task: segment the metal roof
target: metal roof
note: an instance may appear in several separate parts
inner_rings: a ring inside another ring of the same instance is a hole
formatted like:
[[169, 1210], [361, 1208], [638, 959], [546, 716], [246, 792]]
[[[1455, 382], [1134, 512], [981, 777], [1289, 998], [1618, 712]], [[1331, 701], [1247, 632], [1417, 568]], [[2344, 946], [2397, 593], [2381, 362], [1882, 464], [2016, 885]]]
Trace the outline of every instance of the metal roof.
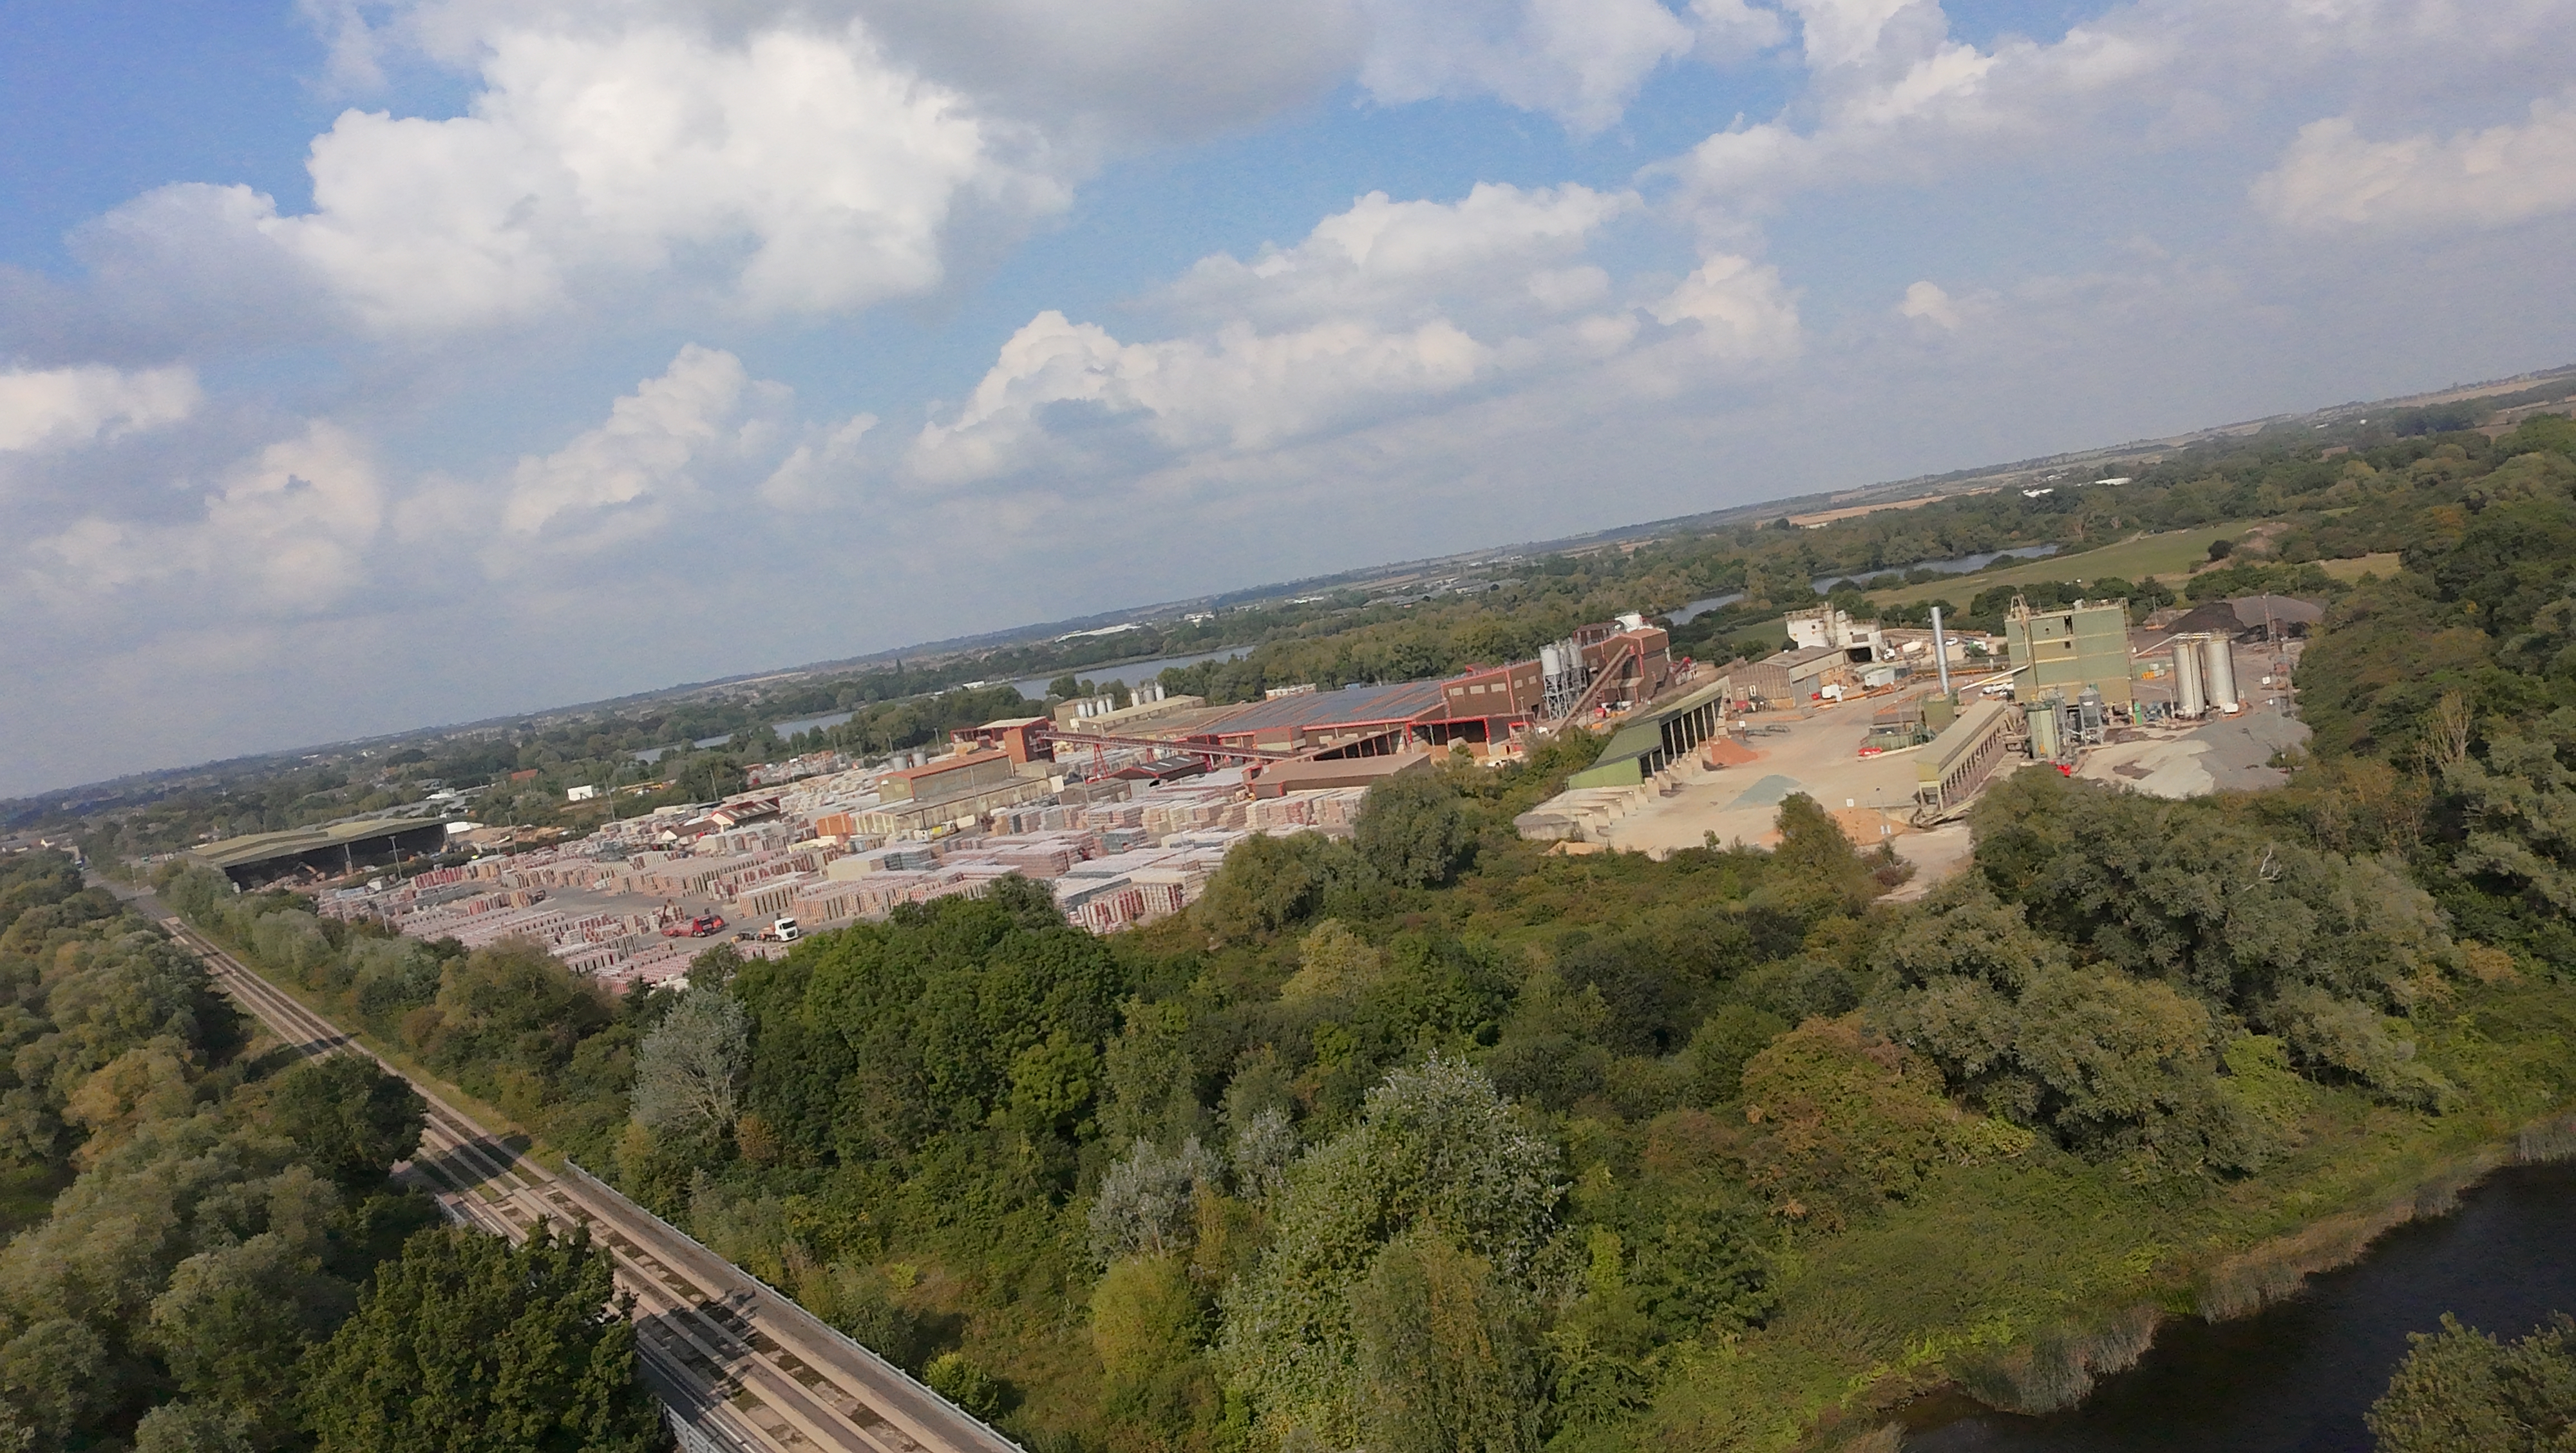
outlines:
[[247, 835], [207, 844], [190, 850], [192, 856], [218, 869], [228, 869], [319, 850], [397, 836], [443, 825], [441, 819], [381, 819]]
[[1728, 683], [1725, 677], [1720, 678], [1679, 697], [1624, 720], [1612, 734], [1595, 763], [1595, 767], [1645, 755], [1664, 748], [1662, 727], [1668, 720], [1717, 700], [1722, 696]]
[[1445, 681], [1439, 679], [1383, 686], [1357, 687], [1285, 697], [1250, 705], [1235, 714], [1198, 725], [1191, 735], [1225, 737], [1334, 725], [1409, 721], [1446, 708]]

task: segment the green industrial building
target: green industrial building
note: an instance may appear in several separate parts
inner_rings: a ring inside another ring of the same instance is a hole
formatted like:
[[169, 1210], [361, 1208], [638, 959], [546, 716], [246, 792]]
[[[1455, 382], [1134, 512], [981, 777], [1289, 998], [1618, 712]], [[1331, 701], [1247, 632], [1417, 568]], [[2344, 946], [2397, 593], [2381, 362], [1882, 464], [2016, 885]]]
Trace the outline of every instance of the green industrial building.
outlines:
[[1727, 680], [1721, 679], [1627, 720], [1613, 732], [1593, 766], [1568, 778], [1568, 788], [1632, 786], [1639, 784], [1716, 733], [1722, 721]]
[[2087, 687], [2098, 692], [2104, 705], [2126, 710], [2134, 700], [2126, 602], [2079, 602], [2062, 607], [2035, 609], [2017, 599], [2004, 622], [2015, 700], [2034, 704], [2053, 693], [2063, 702], [2074, 702]]

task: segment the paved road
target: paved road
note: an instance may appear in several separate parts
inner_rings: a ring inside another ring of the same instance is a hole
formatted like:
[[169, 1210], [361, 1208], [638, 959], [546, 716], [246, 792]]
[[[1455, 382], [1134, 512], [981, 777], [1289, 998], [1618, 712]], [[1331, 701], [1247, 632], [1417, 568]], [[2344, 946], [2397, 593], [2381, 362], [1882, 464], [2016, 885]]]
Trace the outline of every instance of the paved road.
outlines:
[[[618, 1286], [634, 1296], [643, 1368], [690, 1453], [751, 1453], [755, 1450], [833, 1450], [837, 1453], [1020, 1453], [1001, 1435], [576, 1167], [559, 1176], [537, 1166], [415, 1081], [430, 1110], [420, 1150], [400, 1172], [430, 1190], [453, 1220], [518, 1240], [542, 1223], [585, 1226], [615, 1256]], [[133, 900], [206, 960], [218, 984], [287, 1044], [310, 1054], [365, 1053], [351, 1038], [177, 920], [147, 895]]]

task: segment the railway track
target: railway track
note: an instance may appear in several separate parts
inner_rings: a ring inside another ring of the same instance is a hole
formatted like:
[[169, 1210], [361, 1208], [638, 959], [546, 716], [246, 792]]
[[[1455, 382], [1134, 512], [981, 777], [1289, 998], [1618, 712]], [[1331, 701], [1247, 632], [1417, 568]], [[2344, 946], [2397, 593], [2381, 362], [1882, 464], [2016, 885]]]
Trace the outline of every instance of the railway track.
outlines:
[[[595, 1243], [611, 1252], [618, 1288], [633, 1297], [642, 1369], [687, 1453], [1020, 1453], [1000, 1434], [575, 1166], [560, 1176], [528, 1160], [415, 1080], [428, 1111], [420, 1148], [397, 1173], [430, 1190], [451, 1220], [519, 1242], [541, 1225], [588, 1227]], [[394, 1075], [403, 1073], [173, 917], [163, 926], [204, 960], [216, 982], [289, 1046], [307, 1055], [366, 1054]]]

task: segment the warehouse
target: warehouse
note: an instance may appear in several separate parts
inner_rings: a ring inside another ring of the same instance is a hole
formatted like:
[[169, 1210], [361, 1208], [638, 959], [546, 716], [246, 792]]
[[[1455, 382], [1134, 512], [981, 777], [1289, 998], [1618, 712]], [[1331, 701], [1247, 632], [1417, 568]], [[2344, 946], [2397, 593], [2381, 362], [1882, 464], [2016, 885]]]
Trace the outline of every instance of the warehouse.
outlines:
[[248, 835], [215, 842], [192, 850], [189, 856], [224, 873], [237, 887], [246, 890], [305, 874], [323, 877], [345, 876], [361, 868], [390, 865], [405, 857], [437, 853], [445, 847], [449, 831], [444, 820], [372, 820]]

